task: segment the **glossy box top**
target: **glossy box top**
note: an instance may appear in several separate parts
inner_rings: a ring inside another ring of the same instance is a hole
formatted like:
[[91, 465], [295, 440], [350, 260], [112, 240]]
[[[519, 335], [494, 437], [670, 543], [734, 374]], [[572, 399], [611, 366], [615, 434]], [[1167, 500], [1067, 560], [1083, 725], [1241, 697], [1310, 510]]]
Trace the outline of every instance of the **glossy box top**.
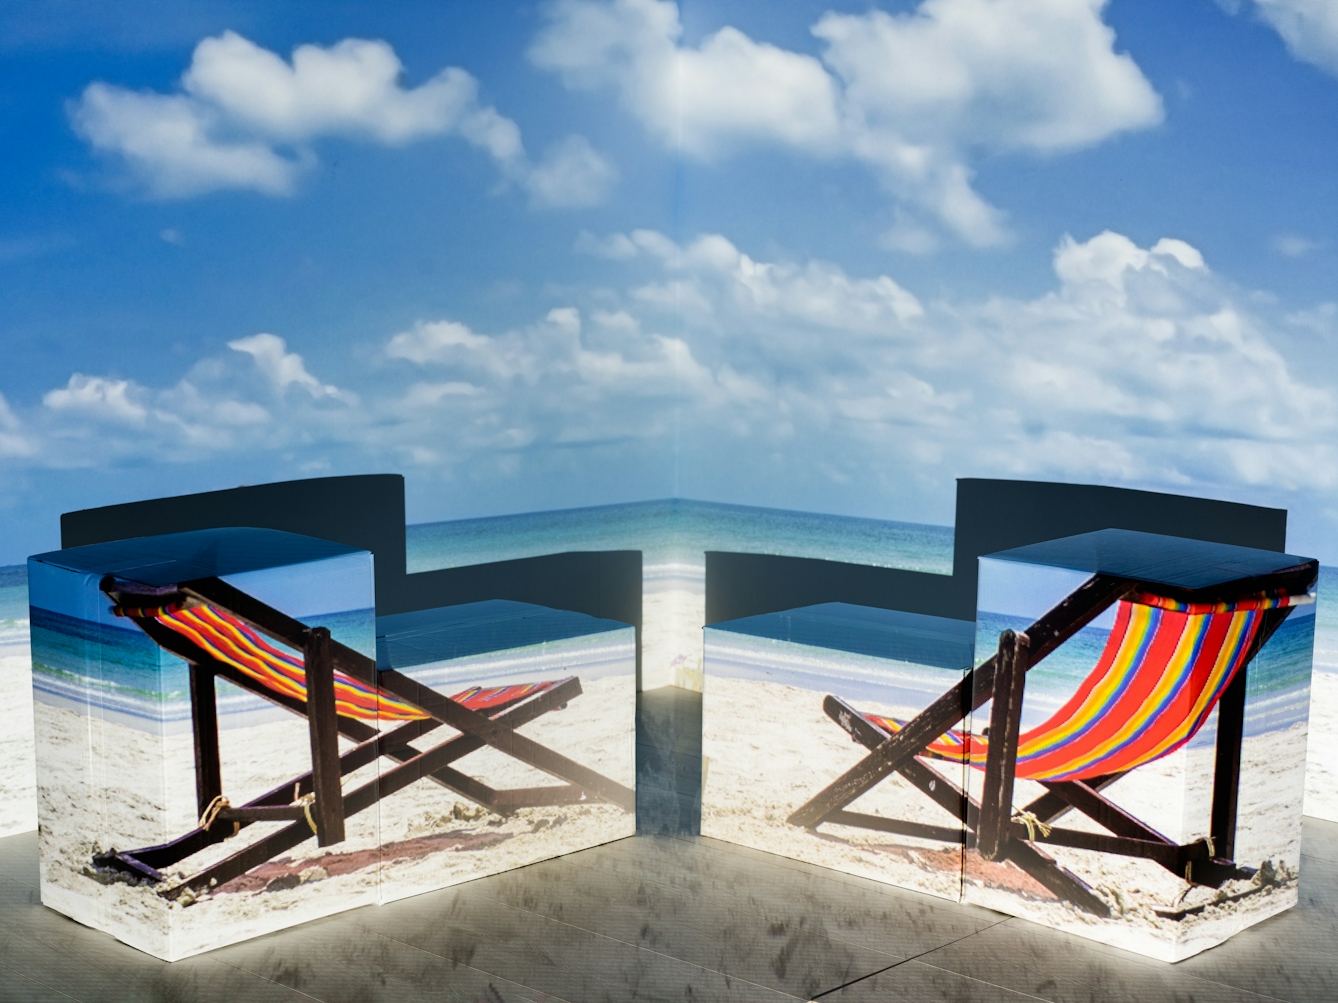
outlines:
[[1282, 553], [1219, 543], [1117, 529], [1108, 529], [1045, 542], [987, 555], [984, 559], [1051, 566], [1096, 574], [1100, 573], [1191, 590], [1211, 587], [1313, 563], [1310, 559]]
[[35, 555], [29, 560], [78, 573], [108, 575], [157, 588], [206, 577], [220, 577], [362, 553], [366, 553], [349, 546], [315, 538], [268, 529], [241, 527], [203, 530], [107, 542]]
[[710, 628], [842, 651], [912, 662], [943, 668], [965, 669], [971, 667], [975, 632], [974, 622], [837, 602], [832, 602], [710, 624]]
[[619, 630], [631, 626], [621, 622], [533, 604], [506, 600], [489, 600], [380, 617], [377, 621], [377, 661], [380, 668], [402, 668], [450, 659]]

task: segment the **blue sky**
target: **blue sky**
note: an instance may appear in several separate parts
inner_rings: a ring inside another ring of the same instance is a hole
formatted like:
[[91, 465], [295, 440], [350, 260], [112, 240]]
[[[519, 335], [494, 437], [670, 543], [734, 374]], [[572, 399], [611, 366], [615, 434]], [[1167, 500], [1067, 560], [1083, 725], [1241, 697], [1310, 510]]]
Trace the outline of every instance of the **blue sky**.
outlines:
[[142, 497], [331, 472], [403, 471], [415, 521], [680, 495], [882, 518], [950, 522], [956, 476], [1031, 477], [1145, 487], [1288, 507], [1292, 550], [1338, 561], [1337, 173], [1333, 170], [1338, 99], [1338, 7], [1309, 0], [929, 0], [880, 4], [567, 0], [540, 4], [5, 4], [0, 10], [0, 328], [8, 363], [0, 372], [0, 562], [55, 546], [60, 511]]

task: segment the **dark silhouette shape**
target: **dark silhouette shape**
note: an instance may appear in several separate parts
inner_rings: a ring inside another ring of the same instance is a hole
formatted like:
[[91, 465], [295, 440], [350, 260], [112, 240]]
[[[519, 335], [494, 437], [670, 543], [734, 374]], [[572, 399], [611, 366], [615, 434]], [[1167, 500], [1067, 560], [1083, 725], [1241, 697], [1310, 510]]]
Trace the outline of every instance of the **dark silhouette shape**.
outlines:
[[977, 560], [980, 556], [1030, 544], [1111, 528], [1148, 532], [1275, 551], [1285, 550], [1286, 510], [1130, 489], [1042, 482], [966, 478], [958, 480], [954, 548], [954, 575], [948, 576], [814, 559], [711, 551], [706, 554], [706, 620], [708, 624], [828, 602], [842, 602], [974, 621], [977, 583]]
[[303, 479], [135, 502], [65, 513], [61, 518], [62, 548], [126, 539], [229, 526], [268, 528], [325, 539], [373, 552], [378, 616], [492, 599], [505, 599], [564, 609], [634, 625], [637, 638], [637, 681], [640, 688], [642, 560], [640, 551], [569, 552], [411, 574], [406, 574], [405, 495], [403, 475], [385, 474]]

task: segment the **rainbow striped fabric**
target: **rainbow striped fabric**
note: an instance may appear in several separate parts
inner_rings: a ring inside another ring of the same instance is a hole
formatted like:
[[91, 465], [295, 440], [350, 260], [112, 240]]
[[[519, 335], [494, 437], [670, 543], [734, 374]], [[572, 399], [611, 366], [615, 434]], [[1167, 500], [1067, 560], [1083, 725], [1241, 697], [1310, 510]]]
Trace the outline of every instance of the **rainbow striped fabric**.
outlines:
[[[1248, 655], [1264, 609], [1288, 606], [1314, 600], [1308, 596], [1262, 595], [1232, 604], [1185, 604], [1153, 595], [1139, 595], [1118, 604], [1115, 624], [1096, 666], [1069, 700], [1047, 720], [1019, 735], [1016, 776], [1033, 780], [1078, 780], [1127, 771], [1177, 751], [1200, 729]], [[989, 743], [984, 738], [952, 730], [926, 749], [933, 756], [984, 768]], [[904, 725], [893, 719], [866, 714], [867, 720], [891, 734]]]
[[[303, 656], [276, 645], [247, 624], [223, 610], [207, 604], [184, 606], [178, 604], [161, 608], [117, 611], [119, 615], [148, 616], [188, 639], [220, 661], [279, 694], [305, 701], [307, 696]], [[335, 675], [336, 712], [340, 715], [368, 721], [401, 721], [424, 720], [430, 716], [415, 706], [337, 671]], [[480, 711], [496, 708], [550, 688], [553, 683], [543, 682], [497, 687], [472, 687], [450, 698], [461, 706]]]

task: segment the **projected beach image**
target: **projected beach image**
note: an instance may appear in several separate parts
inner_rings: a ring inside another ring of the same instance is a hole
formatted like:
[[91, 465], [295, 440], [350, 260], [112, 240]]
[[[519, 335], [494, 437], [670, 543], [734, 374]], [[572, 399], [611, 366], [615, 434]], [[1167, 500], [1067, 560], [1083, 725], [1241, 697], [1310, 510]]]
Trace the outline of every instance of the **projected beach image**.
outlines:
[[34, 768], [32, 734], [32, 690], [30, 664], [26, 567], [21, 566], [0, 567], [0, 838], [36, 828]]
[[[172, 887], [296, 822], [259, 821], [162, 867], [164, 881], [154, 882], [105, 864], [107, 854], [165, 845], [200, 828], [189, 666], [126, 617], [114, 615], [97, 576], [82, 575], [35, 561], [29, 563], [38, 778], [42, 898], [45, 904], [161, 958], [174, 959], [378, 899], [378, 819], [374, 809], [347, 818], [340, 853], [361, 855], [363, 868], [335, 874], [309, 831], [292, 847], [256, 862], [262, 865], [201, 891], [170, 895]], [[307, 720], [222, 679], [215, 680], [221, 786], [231, 804], [238, 807], [310, 773], [312, 763]], [[303, 622], [328, 628], [333, 639], [370, 658], [374, 656], [371, 564], [368, 554], [357, 554], [226, 578], [229, 585]], [[345, 793], [377, 782], [378, 765], [375, 759], [344, 777]], [[216, 819], [210, 827], [230, 831], [234, 824]], [[286, 788], [277, 800], [286, 805], [296, 799]]]
[[1338, 823], [1338, 569], [1321, 567], [1315, 618], [1314, 672], [1312, 678], [1304, 811], [1306, 815]]
[[[356, 906], [387, 901], [634, 833], [635, 636], [628, 625], [519, 603], [483, 602], [385, 618], [377, 635], [369, 554], [353, 551], [343, 556], [153, 588], [128, 579], [86, 574], [37, 559], [30, 563], [44, 903], [159, 957], [172, 960]], [[326, 665], [329, 704], [312, 692], [312, 664]], [[320, 654], [318, 630], [329, 631], [328, 656]]]
[[[635, 631], [627, 624], [523, 603], [494, 600], [380, 618], [378, 629], [378, 665], [488, 717], [508, 730], [490, 744], [449, 727], [432, 730], [414, 743], [418, 749], [447, 749], [449, 764], [380, 802], [382, 847], [381, 896], [387, 901], [635, 834]], [[463, 755], [448, 751], [457, 742]]]
[[807, 557], [942, 574], [952, 573], [952, 527], [679, 499], [653, 501], [411, 525], [406, 534], [410, 573], [575, 550], [631, 549], [643, 552], [642, 689], [672, 686], [702, 690], [702, 627], [705, 621], [705, 552], [711, 550]]
[[703, 698], [703, 769], [702, 834], [956, 900], [961, 882], [961, 821], [943, 802], [960, 811], [961, 764], [925, 760], [912, 763], [911, 774], [890, 776], [853, 800], [833, 794], [840, 777], [863, 761], [878, 743], [960, 681], [971, 662], [973, 625], [967, 622], [834, 603], [715, 624], [705, 630], [706, 685]]
[[[1112, 945], [1171, 961], [1191, 956], [1296, 903], [1315, 608], [1301, 596], [1252, 659], [1247, 659], [1252, 632], [1269, 629], [1261, 610], [1191, 617], [1139, 601], [1115, 603], [1026, 672], [1009, 826], [1018, 854], [987, 857], [989, 841], [981, 821], [980, 843], [965, 855], [963, 899]], [[996, 654], [1004, 631], [1021, 632], [1086, 581], [1089, 573], [1002, 560], [981, 559], [976, 664]], [[1233, 672], [1246, 674], [1234, 836], [1213, 838], [1214, 784], [1219, 725]], [[994, 704], [988, 700], [969, 720], [974, 752], [967, 787], [977, 803], [991, 799], [985, 766]], [[1083, 796], [1104, 798], [1121, 816], [1108, 828], [1054, 796], [1055, 783]], [[1190, 847], [1189, 859], [1166, 865], [1110, 836]], [[1108, 841], [1088, 848], [1055, 844], [1065, 829]]]

